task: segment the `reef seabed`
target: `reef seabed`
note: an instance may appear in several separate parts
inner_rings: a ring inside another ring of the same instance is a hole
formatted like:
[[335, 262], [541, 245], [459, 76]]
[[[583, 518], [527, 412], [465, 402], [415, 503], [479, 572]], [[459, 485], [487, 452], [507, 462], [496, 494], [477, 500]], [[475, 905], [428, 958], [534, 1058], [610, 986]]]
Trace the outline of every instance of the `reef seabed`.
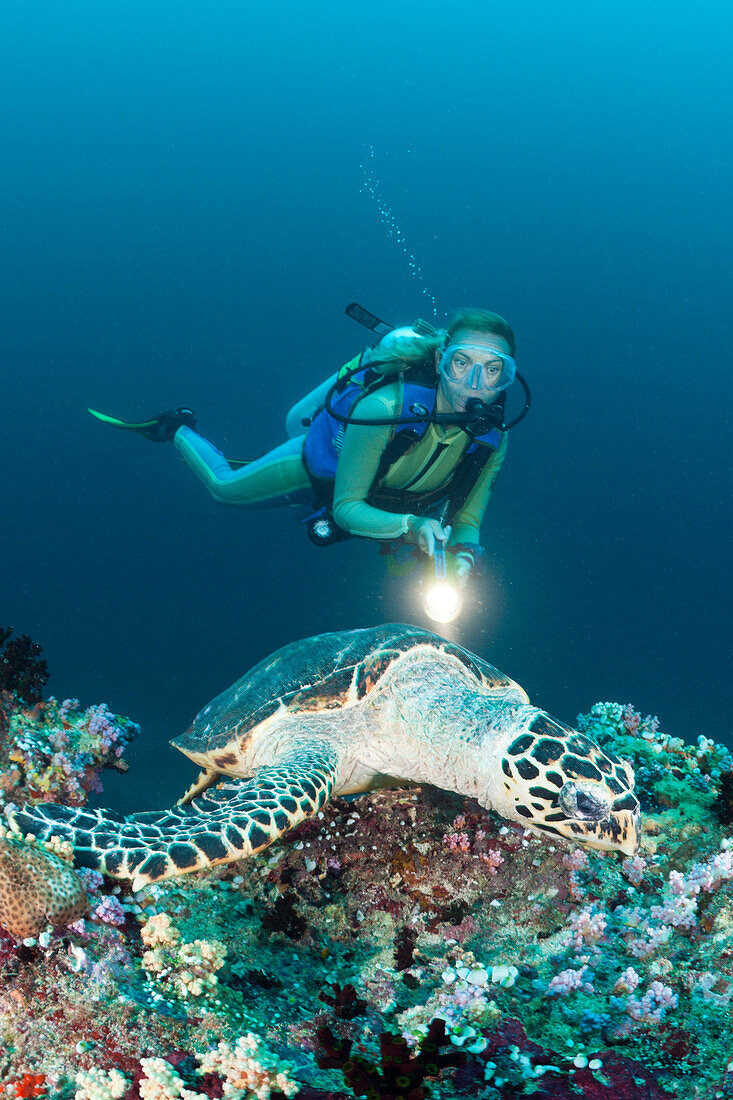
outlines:
[[[256, 858], [131, 892], [92, 871], [79, 872], [89, 909], [70, 925], [36, 922], [32, 936], [0, 935], [0, 1096], [144, 1100], [296, 1095], [312, 1100], [352, 1097], [478, 1097], [699, 1098], [733, 1097], [730, 1001], [733, 994], [733, 826], [730, 821], [730, 755], [705, 737], [693, 746], [659, 732], [658, 724], [619, 704], [599, 704], [579, 720], [580, 729], [633, 763], [643, 810], [642, 849], [631, 860], [549, 842], [457, 796], [429, 788], [402, 788], [337, 800]], [[0, 707], [0, 783], [6, 800], [84, 800], [104, 766], [117, 766], [135, 725], [106, 711], [52, 700], [29, 707], [6, 691]], [[37, 898], [39, 850], [30, 844], [18, 887]]]

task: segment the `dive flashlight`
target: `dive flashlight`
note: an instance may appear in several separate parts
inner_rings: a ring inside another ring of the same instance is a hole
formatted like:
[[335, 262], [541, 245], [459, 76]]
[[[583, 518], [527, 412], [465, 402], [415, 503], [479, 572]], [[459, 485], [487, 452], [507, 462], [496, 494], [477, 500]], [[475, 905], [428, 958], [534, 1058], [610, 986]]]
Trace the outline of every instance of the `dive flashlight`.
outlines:
[[454, 620], [460, 613], [462, 604], [461, 598], [457, 588], [447, 580], [447, 572], [445, 542], [436, 540], [434, 554], [435, 578], [425, 595], [424, 602], [425, 610], [429, 618], [436, 622], [443, 623], [448, 623]]

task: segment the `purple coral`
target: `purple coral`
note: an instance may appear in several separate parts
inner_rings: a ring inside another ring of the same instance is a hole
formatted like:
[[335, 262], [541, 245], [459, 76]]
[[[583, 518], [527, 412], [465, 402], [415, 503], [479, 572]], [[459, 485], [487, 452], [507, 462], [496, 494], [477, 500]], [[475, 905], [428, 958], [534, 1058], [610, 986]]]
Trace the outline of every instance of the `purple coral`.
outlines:
[[651, 981], [649, 988], [640, 1000], [630, 996], [626, 1005], [626, 1011], [636, 1022], [657, 1024], [663, 1019], [667, 1008], [677, 1007], [678, 997], [670, 988], [659, 981]]
[[124, 926], [126, 919], [126, 914], [119, 900], [113, 895], [105, 895], [95, 907], [91, 914], [92, 919], [108, 924], [119, 926]]
[[7, 732], [0, 761], [0, 787], [8, 801], [58, 801], [73, 805], [84, 805], [89, 792], [101, 792], [100, 769], [107, 766], [123, 772], [127, 766], [121, 757], [125, 747], [139, 732], [137, 724], [111, 713], [106, 703], [81, 711], [77, 701], [67, 699], [61, 704], [53, 697], [38, 703], [30, 712], [16, 698], [5, 695], [2, 713], [7, 723]]
[[585, 964], [580, 970], [569, 968], [562, 971], [550, 980], [547, 992], [557, 996], [563, 996], [574, 991], [593, 992], [592, 978], [588, 981], [585, 975], [588, 968]]

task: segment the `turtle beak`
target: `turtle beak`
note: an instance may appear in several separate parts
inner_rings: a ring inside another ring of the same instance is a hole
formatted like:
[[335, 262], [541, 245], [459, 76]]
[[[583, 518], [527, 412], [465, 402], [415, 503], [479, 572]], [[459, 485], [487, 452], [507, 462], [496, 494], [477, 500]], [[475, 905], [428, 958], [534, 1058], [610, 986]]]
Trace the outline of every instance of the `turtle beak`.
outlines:
[[563, 786], [558, 797], [560, 808], [569, 816], [568, 828], [557, 827], [568, 837], [575, 835], [577, 839], [589, 847], [609, 851], [620, 851], [629, 856], [634, 856], [639, 844], [640, 820], [639, 802], [630, 790], [611, 801], [601, 791], [587, 783], [581, 784], [571, 780]]
[[618, 810], [612, 810], [609, 816], [596, 824], [587, 842], [588, 846], [610, 851], [619, 851], [629, 857], [633, 857], [637, 852], [640, 841], [640, 814], [637, 802], [635, 808], [626, 808]]
[[619, 846], [621, 852], [629, 857], [633, 857], [636, 853], [639, 847], [640, 839], [640, 813], [638, 809], [635, 811], [623, 811], [618, 815], [621, 819], [620, 823], [621, 827], [621, 836], [622, 840]]
[[634, 797], [627, 794], [624, 798], [625, 806], [618, 809], [612, 809], [604, 817], [595, 821], [582, 821], [577, 819], [556, 825], [555, 829], [568, 839], [591, 849], [613, 852], [620, 852], [629, 857], [634, 856], [638, 849], [640, 840], [640, 816], [638, 802]]

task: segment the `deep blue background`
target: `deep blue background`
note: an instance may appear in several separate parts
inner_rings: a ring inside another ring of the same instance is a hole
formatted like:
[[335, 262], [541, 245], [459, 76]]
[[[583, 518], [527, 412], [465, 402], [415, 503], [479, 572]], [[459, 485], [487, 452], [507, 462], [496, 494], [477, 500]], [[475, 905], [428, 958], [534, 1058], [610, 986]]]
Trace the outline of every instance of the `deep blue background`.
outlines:
[[[437, 298], [440, 321], [460, 304], [483, 305], [507, 315], [517, 331], [519, 364], [534, 389], [533, 413], [516, 431], [485, 524], [490, 576], [454, 635], [524, 684], [535, 702], [568, 721], [599, 698], [632, 702], [677, 736], [725, 739], [730, 726], [730, 358], [733, 242], [730, 55], [733, 9], [715, 2], [621, 3], [347, 3], [244, 0], [29, 4], [5, 0], [0, 14], [2, 395], [4, 447], [0, 621], [39, 640], [52, 667], [51, 691], [109, 705], [143, 723], [131, 779], [110, 778], [105, 799], [130, 810], [172, 800], [192, 772], [166, 745], [206, 701], [269, 651], [300, 635], [394, 620], [422, 621], [412, 586], [386, 576], [375, 546], [357, 541], [317, 551], [287, 512], [247, 513], [215, 505], [173, 452], [103, 428], [85, 413], [87, 404], [132, 420], [185, 401], [198, 411], [200, 429], [234, 457], [254, 457], [281, 440], [287, 406], [358, 350], [366, 335], [341, 313], [353, 297], [395, 322], [430, 312], [425, 287]], [[371, 145], [381, 193], [408, 244], [394, 244], [360, 168]]]

